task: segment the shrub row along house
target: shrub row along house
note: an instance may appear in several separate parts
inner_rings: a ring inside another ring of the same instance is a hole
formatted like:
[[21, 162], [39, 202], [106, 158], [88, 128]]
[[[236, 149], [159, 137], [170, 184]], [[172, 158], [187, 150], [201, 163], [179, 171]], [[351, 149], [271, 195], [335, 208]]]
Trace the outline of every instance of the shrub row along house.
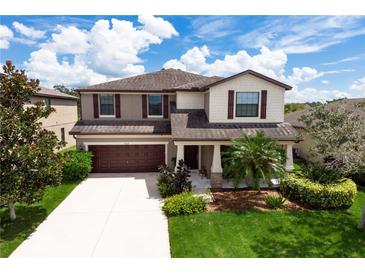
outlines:
[[93, 172], [156, 172], [162, 163], [172, 167], [182, 158], [191, 170], [202, 170], [211, 180], [213, 187], [220, 187], [222, 183], [222, 173], [221, 152], [234, 139], [246, 134], [254, 134], [260, 131], [276, 140], [286, 148], [287, 154], [286, 170], [293, 169], [292, 146], [300, 140], [294, 128], [284, 120], [284, 95], [286, 90], [291, 90], [290, 86], [254, 71], [248, 70], [226, 78], [218, 77], [208, 77], [183, 71], [178, 69], [163, 69], [159, 71], [99, 84], [79, 89], [81, 104], [81, 120], [77, 122], [70, 132], [76, 140], [77, 149], [93, 151]]

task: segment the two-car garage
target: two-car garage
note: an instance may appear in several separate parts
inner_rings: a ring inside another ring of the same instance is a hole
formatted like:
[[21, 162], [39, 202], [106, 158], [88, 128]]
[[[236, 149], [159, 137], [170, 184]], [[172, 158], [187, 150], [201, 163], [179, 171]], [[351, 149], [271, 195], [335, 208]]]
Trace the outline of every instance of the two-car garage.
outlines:
[[88, 144], [88, 150], [92, 152], [94, 156], [93, 159], [93, 168], [92, 172], [99, 173], [108, 173], [131, 172], [154, 172], [158, 171], [158, 167], [166, 163], [166, 144], [136, 144], [110, 145]]

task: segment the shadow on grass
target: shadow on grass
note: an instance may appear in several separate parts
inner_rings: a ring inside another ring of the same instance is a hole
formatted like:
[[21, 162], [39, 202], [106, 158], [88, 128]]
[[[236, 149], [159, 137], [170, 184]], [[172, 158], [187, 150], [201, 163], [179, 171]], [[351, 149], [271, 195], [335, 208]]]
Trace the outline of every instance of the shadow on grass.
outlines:
[[46, 218], [47, 214], [46, 209], [40, 206], [29, 206], [17, 205], [16, 208], [17, 219], [14, 222], [10, 221], [8, 214], [8, 209], [3, 208], [0, 213], [1, 217], [1, 241], [11, 241], [17, 238], [22, 237], [26, 238], [29, 234], [33, 232], [36, 227]]
[[260, 257], [325, 257], [329, 258], [346, 257], [365, 257], [365, 233], [357, 229], [357, 219], [353, 216], [345, 212], [325, 212], [318, 211], [314, 212], [289, 212], [284, 214], [286, 222], [282, 223], [278, 220], [273, 221], [264, 234], [270, 237], [258, 238], [251, 244], [251, 249]]

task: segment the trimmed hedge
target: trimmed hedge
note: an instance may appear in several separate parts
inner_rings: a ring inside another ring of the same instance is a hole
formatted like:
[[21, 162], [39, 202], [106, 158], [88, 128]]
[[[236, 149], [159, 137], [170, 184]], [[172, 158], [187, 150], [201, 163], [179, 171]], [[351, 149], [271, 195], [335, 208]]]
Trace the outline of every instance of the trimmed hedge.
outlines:
[[187, 215], [192, 214], [204, 212], [206, 209], [206, 205], [202, 197], [198, 196], [194, 196], [194, 195], [190, 193], [184, 192], [185, 193], [178, 194], [170, 197], [166, 199], [162, 208], [166, 215], [169, 216]]
[[92, 153], [87, 151], [68, 151], [63, 154], [65, 158], [65, 161], [63, 167], [63, 179], [68, 180], [81, 180], [86, 178], [91, 171], [92, 167]]
[[282, 193], [287, 197], [319, 209], [341, 209], [350, 207], [354, 202], [357, 192], [356, 184], [350, 179], [344, 179], [338, 183], [323, 185], [324, 184], [315, 183], [305, 178], [301, 178], [292, 173], [289, 173], [281, 180], [280, 187]]

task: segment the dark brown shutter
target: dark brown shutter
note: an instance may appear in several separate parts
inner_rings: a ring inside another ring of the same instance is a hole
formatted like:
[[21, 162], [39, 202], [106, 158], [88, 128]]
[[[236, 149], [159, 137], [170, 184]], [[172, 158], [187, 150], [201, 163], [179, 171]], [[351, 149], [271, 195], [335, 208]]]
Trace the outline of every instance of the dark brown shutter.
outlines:
[[116, 114], [116, 118], [121, 118], [121, 113], [120, 98], [120, 94], [115, 94], [115, 104]]
[[261, 93], [261, 105], [260, 118], [262, 119], [266, 119], [267, 100], [267, 90], [262, 90]]
[[147, 118], [147, 95], [143, 94], [145, 95], [142, 95], [142, 116], [143, 118]]
[[93, 94], [93, 104], [94, 114], [94, 118], [99, 118], [99, 107], [98, 98], [98, 94]]
[[163, 95], [163, 118], [168, 118], [169, 110], [169, 96], [167, 95]]
[[228, 93], [228, 119], [233, 119], [234, 103], [234, 90], [229, 90]]

